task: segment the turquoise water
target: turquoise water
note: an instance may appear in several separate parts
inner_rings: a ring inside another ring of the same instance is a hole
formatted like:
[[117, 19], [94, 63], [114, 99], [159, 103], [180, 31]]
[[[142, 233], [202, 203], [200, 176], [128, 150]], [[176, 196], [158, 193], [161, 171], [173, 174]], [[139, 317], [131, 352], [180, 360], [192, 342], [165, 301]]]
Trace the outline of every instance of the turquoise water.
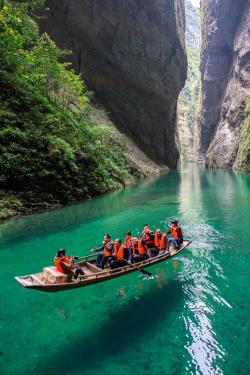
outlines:
[[[183, 167], [180, 172], [172, 171], [155, 179], [150, 179], [132, 187], [73, 206], [6, 222], [0, 226], [1, 303], [0, 336], [0, 373], [8, 375], [26, 374], [123, 375], [138, 373], [142, 375], [219, 374], [249, 374], [250, 332], [249, 320], [250, 316], [250, 252], [248, 239], [250, 230], [250, 175], [218, 170], [209, 170], [191, 164]], [[190, 247], [174, 259], [149, 268], [156, 278], [150, 280], [144, 279], [143, 275], [136, 273], [85, 288], [51, 294], [24, 289], [14, 281], [13, 276], [41, 271], [43, 265], [50, 264], [57, 248], [64, 247], [71, 253], [82, 255], [101, 241], [104, 233], [110, 232], [114, 238], [129, 230], [136, 234], [141, 230], [144, 223], [149, 223], [153, 229], [158, 227], [165, 228], [170, 219], [176, 216], [180, 219], [186, 236], [194, 239]]]

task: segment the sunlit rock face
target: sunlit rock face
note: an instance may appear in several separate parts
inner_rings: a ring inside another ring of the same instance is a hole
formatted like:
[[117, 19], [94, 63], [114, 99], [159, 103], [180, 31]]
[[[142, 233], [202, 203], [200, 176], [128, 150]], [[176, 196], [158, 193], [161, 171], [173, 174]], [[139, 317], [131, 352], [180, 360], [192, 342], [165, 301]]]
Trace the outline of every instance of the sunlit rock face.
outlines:
[[245, 105], [246, 99], [249, 94], [250, 82], [250, 0], [202, 0], [201, 4], [202, 24], [202, 35], [203, 39], [201, 69], [202, 87], [202, 111], [198, 123], [200, 134], [200, 141], [199, 150], [200, 156], [208, 166], [223, 167], [234, 167], [237, 163], [237, 153], [241, 140], [242, 128], [245, 117]]
[[183, 0], [51, 0], [46, 3], [47, 11], [47, 18], [40, 21], [41, 30], [48, 32], [61, 47], [69, 49], [73, 52], [72, 61], [75, 68], [82, 73], [89, 89], [94, 91], [97, 99], [108, 111], [116, 126], [133, 138], [140, 147], [154, 160], [158, 163], [163, 163], [172, 168], [176, 166], [179, 156], [175, 143], [176, 104], [179, 93], [185, 81], [186, 75], [186, 59], [184, 51], [184, 33], [185, 25]]

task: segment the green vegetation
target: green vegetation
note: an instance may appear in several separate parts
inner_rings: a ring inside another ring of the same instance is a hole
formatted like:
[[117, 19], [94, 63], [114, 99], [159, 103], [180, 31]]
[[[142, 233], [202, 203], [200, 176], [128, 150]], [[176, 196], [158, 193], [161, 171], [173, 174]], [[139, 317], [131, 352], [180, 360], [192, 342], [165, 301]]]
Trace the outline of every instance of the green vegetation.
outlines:
[[0, 182], [1, 186], [0, 207], [0, 217], [5, 217], [31, 210], [68, 203], [124, 186], [132, 180], [129, 161], [119, 140], [108, 126], [100, 126], [91, 120], [89, 114], [89, 94], [80, 76], [74, 73], [66, 59], [68, 53], [60, 50], [47, 34], [40, 35], [33, 13], [42, 0], [24, 2], [6, 1], [0, 2], [0, 115], [1, 119], [0, 136]]
[[200, 61], [199, 50], [195, 47], [191, 45], [187, 45], [186, 47], [188, 63], [188, 71], [186, 83], [180, 95], [180, 99], [184, 101], [184, 102], [188, 104], [187, 123], [190, 129], [192, 129], [195, 123], [198, 107], [197, 103], [198, 103], [200, 88], [200, 82], [199, 63]]
[[242, 170], [250, 172], [250, 96], [246, 102], [246, 111], [245, 109], [246, 115], [245, 122], [244, 124], [241, 138], [242, 142], [240, 145], [239, 151], [237, 157], [237, 167]]

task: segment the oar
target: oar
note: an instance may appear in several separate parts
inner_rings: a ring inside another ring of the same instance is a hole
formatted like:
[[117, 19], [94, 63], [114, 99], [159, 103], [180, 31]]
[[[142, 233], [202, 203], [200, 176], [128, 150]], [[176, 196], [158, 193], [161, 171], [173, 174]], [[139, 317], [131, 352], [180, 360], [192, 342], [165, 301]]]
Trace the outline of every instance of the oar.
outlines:
[[153, 276], [152, 274], [144, 269], [137, 266], [133, 263], [130, 263], [123, 258], [118, 258], [124, 261], [131, 266], [135, 267], [140, 272], [143, 274], [147, 275], [151, 277]]

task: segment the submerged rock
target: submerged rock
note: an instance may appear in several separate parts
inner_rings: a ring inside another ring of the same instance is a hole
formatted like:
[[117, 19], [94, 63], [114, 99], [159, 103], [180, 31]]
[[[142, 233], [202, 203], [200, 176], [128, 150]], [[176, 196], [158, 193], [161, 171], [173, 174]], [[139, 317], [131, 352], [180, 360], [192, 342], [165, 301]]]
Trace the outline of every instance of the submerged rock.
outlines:
[[184, 51], [184, 0], [104, 0], [100, 1], [82, 0], [50, 0], [45, 3], [49, 10], [46, 14], [47, 18], [41, 20], [41, 30], [49, 33], [61, 47], [73, 50], [72, 61], [75, 68], [82, 73], [89, 88], [94, 91], [97, 98], [108, 111], [116, 126], [132, 138], [148, 156], [158, 163], [164, 163], [172, 168], [176, 166], [179, 156], [175, 141], [176, 104], [179, 93], [184, 84], [186, 76], [186, 59]]

